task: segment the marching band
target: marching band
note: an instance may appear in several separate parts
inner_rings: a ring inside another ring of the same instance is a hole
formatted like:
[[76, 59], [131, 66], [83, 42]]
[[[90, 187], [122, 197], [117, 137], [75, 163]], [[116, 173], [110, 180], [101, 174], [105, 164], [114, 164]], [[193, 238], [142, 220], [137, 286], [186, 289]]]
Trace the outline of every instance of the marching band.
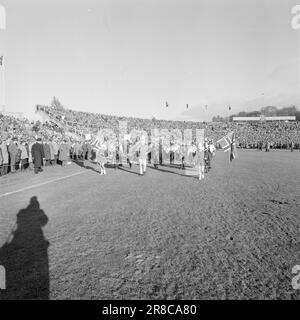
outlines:
[[[158, 166], [169, 161], [169, 164], [182, 169], [189, 167], [196, 169], [199, 180], [203, 180], [205, 171], [207, 173], [211, 168], [211, 163], [216, 149], [212, 141], [206, 138], [197, 142], [193, 142], [189, 145], [184, 143], [180, 144], [170, 143], [170, 147], [166, 147], [166, 144], [163, 145], [160, 139], [148, 143], [145, 135], [135, 136], [134, 141], [125, 139], [125, 137], [121, 143], [108, 141], [106, 136], [101, 142], [97, 138], [92, 144], [92, 149], [95, 155], [95, 161], [100, 167], [100, 175], [105, 175], [106, 171], [105, 167], [108, 163], [112, 164], [115, 168], [128, 164], [131, 170], [133, 162], [139, 166], [139, 176], [145, 176], [147, 169], [147, 162], [151, 163], [156, 170]], [[74, 145], [73, 148], [76, 149], [79, 147]]]

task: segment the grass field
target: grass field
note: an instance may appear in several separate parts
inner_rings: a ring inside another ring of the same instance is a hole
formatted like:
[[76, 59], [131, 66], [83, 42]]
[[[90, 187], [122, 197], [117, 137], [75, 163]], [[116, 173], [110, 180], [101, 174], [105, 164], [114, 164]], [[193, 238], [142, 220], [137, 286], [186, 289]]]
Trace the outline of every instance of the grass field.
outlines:
[[291, 287], [292, 267], [300, 262], [300, 152], [275, 151], [270, 153], [251, 151], [239, 151], [238, 159], [229, 164], [228, 155], [219, 151], [213, 161], [213, 170], [201, 181], [186, 175], [178, 169], [163, 167], [161, 171], [149, 168], [144, 178], [137, 175], [138, 168], [120, 170], [108, 169], [107, 176], [99, 176], [96, 165], [90, 164], [88, 170], [74, 163], [66, 167], [46, 167], [43, 173], [38, 175], [29, 172], [0, 177], [0, 264], [6, 268], [7, 290], [0, 290], [0, 298], [11, 299], [223, 299], [299, 299], [300, 293]]

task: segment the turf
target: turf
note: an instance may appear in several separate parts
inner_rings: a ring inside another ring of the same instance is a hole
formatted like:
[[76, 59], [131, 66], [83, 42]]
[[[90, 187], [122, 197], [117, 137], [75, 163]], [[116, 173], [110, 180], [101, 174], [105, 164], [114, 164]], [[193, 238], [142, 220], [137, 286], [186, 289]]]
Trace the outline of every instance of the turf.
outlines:
[[[138, 167], [118, 169], [107, 169], [108, 175], [100, 176], [96, 165], [89, 163], [87, 169], [74, 163], [66, 167], [46, 167], [44, 172], [38, 175], [28, 172], [0, 177], [0, 264], [5, 266], [7, 274], [7, 290], [0, 290], [0, 298], [5, 299], [212, 299], [299, 299], [299, 291], [294, 290], [291, 285], [293, 265], [300, 264], [300, 152], [273, 152], [239, 151], [238, 158], [230, 164], [226, 154], [218, 151], [213, 161], [213, 167], [203, 181], [184, 175], [184, 171], [166, 166], [156, 170], [148, 167], [146, 176], [138, 176]], [[48, 181], [45, 185], [30, 189], [26, 187]], [[80, 173], [60, 180], [50, 181], [76, 173]], [[23, 192], [7, 194], [23, 188]]]

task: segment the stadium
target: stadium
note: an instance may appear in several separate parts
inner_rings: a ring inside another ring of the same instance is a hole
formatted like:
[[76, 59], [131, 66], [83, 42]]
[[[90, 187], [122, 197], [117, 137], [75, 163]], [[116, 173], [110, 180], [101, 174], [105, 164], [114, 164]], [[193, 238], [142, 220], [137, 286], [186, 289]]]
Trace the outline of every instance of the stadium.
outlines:
[[[67, 109], [42, 106], [37, 106], [36, 110], [47, 121], [35, 123], [1, 115], [2, 141], [8, 141], [4, 136], [16, 137], [18, 142], [32, 141], [33, 137], [41, 136], [44, 144], [58, 143], [67, 137], [69, 145], [68, 164], [63, 168], [46, 155], [44, 171], [41, 175], [32, 175], [31, 163], [24, 162], [22, 155], [15, 165], [16, 175], [5, 174], [1, 178], [1, 265], [6, 266], [8, 287], [6, 299], [125, 299], [225, 299], [246, 298], [292, 299], [297, 297], [290, 284], [291, 268], [299, 258], [297, 225], [299, 206], [298, 198], [300, 181], [298, 173], [300, 156], [299, 150], [299, 122], [272, 122], [271, 127], [264, 122], [260, 122], [253, 127], [233, 123], [199, 123], [150, 120], [81, 113]], [[109, 158], [106, 177], [99, 177], [100, 169], [93, 159], [92, 147], [83, 155], [84, 147], [75, 150], [75, 144], [84, 141], [87, 134], [95, 135], [99, 128], [118, 130], [118, 120], [126, 122], [131, 133], [137, 130], [150, 130], [151, 126], [186, 129], [204, 129], [207, 137], [215, 142], [230, 131], [235, 129], [238, 148], [238, 158], [231, 164], [228, 159], [228, 153], [218, 150], [212, 161], [212, 168], [205, 178], [205, 184], [201, 185], [196, 173], [189, 175], [176, 164], [171, 162], [168, 154], [155, 170], [149, 158], [149, 168], [144, 178], [139, 176], [138, 164], [133, 160], [132, 168], [122, 162], [117, 153]], [[258, 152], [257, 146], [261, 138], [271, 137], [275, 138], [270, 153]], [[295, 145], [295, 152], [290, 152], [292, 140]], [[38, 274], [31, 273], [34, 268]]]
[[[97, 29], [97, 5], [90, 1], [91, 8], [84, 8], [86, 25], [77, 28], [79, 40], [90, 49], [69, 50], [67, 57], [61, 49], [75, 37], [74, 47], [78, 47], [76, 35], [67, 28], [77, 26], [77, 8], [68, 16], [60, 16], [57, 23], [63, 28], [56, 30], [48, 13], [37, 6], [49, 23], [38, 20], [44, 33], [40, 36], [34, 23], [31, 28], [37, 33], [27, 39], [26, 47], [41, 41], [41, 53], [30, 51], [29, 67], [17, 65], [23, 78], [17, 78], [11, 63], [6, 70], [19, 90], [1, 91], [3, 108], [0, 114], [0, 300], [299, 300], [300, 244], [299, 240], [300, 176], [300, 112], [295, 98], [283, 102], [252, 100], [251, 106], [236, 102], [232, 109], [222, 96], [222, 108], [202, 103], [199, 87], [192, 89], [200, 78], [186, 66], [198, 56], [183, 50], [173, 56], [164, 44], [166, 38], [177, 50], [178, 40], [172, 42], [175, 22], [182, 27], [176, 34], [184, 44], [197, 45], [189, 37], [191, 31], [200, 32], [187, 17], [194, 17], [192, 10], [176, 6], [169, 26], [168, 15], [162, 17], [158, 5], [147, 7], [157, 19], [142, 20], [138, 14], [125, 14], [112, 6], [101, 21], [104, 29]], [[234, 95], [237, 90], [225, 81], [218, 82], [217, 77], [203, 81], [201, 89], [209, 91], [207, 83], [221, 91], [223, 86]], [[5, 101], [18, 101], [18, 95], [24, 99], [24, 110], [33, 112], [31, 118], [22, 112], [22, 106], [13, 111]], [[240, 84], [240, 74], [258, 64], [256, 71], [263, 69], [255, 55], [249, 68], [245, 63], [236, 79], [232, 74], [232, 83]], [[252, 89], [256, 80], [253, 74], [240, 90], [245, 97]], [[56, 96], [48, 104], [44, 95], [59, 91], [67, 102], [64, 106]], [[213, 56], [210, 68], [205, 75], [222, 74]], [[90, 33], [103, 36], [107, 41], [98, 48], [94, 39], [87, 38]], [[79, 80], [72, 73], [74, 62], [80, 61], [83, 70]], [[58, 47], [54, 61], [40, 58], [46, 57], [53, 45]], [[182, 103], [188, 94], [200, 100], [199, 105]], [[154, 21], [166, 21], [165, 29], [152, 29]], [[212, 44], [202, 66], [206, 66], [210, 53], [220, 52]], [[278, 68], [272, 73], [272, 79], [287, 73]], [[211, 111], [210, 120], [195, 116], [195, 110], [202, 115]], [[1, 58], [0, 71], [4, 74], [5, 53]], [[127, 26], [130, 32], [123, 34], [117, 27]], [[161, 93], [160, 85], [171, 96], [170, 100]], [[103, 51], [103, 58], [111, 57], [104, 62], [95, 55]], [[182, 10], [187, 16], [180, 21], [177, 14]], [[150, 98], [153, 94], [159, 96], [155, 105]], [[85, 99], [87, 107], [80, 109], [81, 99]], [[244, 32], [255, 32], [251, 23]], [[135, 33], [141, 24], [145, 34]], [[134, 45], [127, 53], [126, 41]], [[123, 54], [126, 59], [124, 65], [118, 63]], [[116, 30], [129, 38], [118, 38]], [[257, 12], [253, 9], [251, 17], [255, 20]], [[227, 64], [222, 61], [222, 70], [227, 70]], [[237, 62], [227, 58], [232, 67]], [[73, 107], [71, 102], [77, 99], [79, 103]], [[156, 52], [150, 45], [158, 44]], [[141, 42], [144, 36], [151, 42]], [[90, 60], [101, 65], [89, 65]], [[54, 64], [60, 66], [51, 73]], [[215, 27], [210, 30], [213, 39]], [[56, 4], [48, 10], [58, 9]], [[274, 83], [273, 92], [279, 90]], [[180, 108], [175, 112], [177, 101]]]

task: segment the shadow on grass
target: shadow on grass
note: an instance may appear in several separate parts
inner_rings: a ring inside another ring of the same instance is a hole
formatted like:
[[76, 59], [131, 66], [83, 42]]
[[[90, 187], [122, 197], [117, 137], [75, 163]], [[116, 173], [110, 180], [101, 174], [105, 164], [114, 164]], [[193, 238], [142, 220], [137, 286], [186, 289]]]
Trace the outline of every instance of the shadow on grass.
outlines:
[[0, 263], [5, 269], [6, 276], [5, 281], [6, 286], [5, 290], [0, 290], [0, 300], [15, 300], [24, 299], [29, 300], [36, 299], [45, 300], [49, 299], [49, 273], [48, 252], [49, 242], [45, 239], [42, 228], [48, 223], [48, 219], [45, 213], [40, 207], [37, 197], [33, 196], [30, 200], [29, 205], [25, 208], [20, 210], [17, 215], [17, 219], [14, 230], [12, 231], [7, 240], [0, 250]]
[[183, 173], [179, 173], [171, 170], [164, 169], [161, 167], [153, 168], [155, 167], [149, 167], [149, 168], [154, 170], [163, 172], [168, 173], [174, 174], [177, 175], [184, 177], [191, 178], [197, 178], [198, 180], [198, 174], [197, 176], [195, 175], [187, 175]]
[[84, 160], [73, 160], [74, 163], [82, 168], [84, 168], [88, 170], [91, 170], [97, 173], [99, 173], [101, 172], [97, 170], [93, 167], [88, 165], [85, 165], [85, 161], [87, 163], [88, 160], [82, 161]]
[[123, 167], [119, 167], [119, 170], [127, 172], [132, 174], [139, 175], [139, 172], [133, 171], [132, 169]]
[[[101, 172], [96, 169], [96, 168], [89, 165], [85, 165], [85, 163], [89, 163], [89, 161], [88, 160], [82, 161], [84, 160], [73, 160], [74, 163], [82, 168], [83, 168], [94, 171], [94, 172], [99, 173]], [[119, 164], [106, 163], [105, 166], [105, 168], [112, 169], [120, 169], [123, 167]], [[92, 163], [98, 166], [100, 171], [100, 166], [94, 161], [92, 161]]]

